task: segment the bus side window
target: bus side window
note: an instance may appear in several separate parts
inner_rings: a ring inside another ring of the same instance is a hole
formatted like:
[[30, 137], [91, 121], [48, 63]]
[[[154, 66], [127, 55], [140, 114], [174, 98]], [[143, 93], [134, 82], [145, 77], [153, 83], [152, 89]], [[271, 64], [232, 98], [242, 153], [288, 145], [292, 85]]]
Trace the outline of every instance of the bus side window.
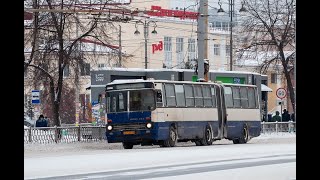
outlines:
[[156, 101], [157, 107], [162, 107], [163, 106], [162, 97], [162, 93], [159, 89], [157, 92], [156, 90]]

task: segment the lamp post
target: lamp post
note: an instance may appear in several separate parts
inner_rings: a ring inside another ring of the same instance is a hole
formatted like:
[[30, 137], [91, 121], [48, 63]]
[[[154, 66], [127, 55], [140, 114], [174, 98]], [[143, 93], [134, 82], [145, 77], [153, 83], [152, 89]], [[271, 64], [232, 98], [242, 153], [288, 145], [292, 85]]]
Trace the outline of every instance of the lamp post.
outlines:
[[144, 22], [140, 20], [138, 21], [137, 21], [135, 25], [136, 31], [134, 33], [135, 35], [139, 35], [141, 33], [138, 30], [137, 26], [139, 23], [143, 25], [144, 27], [144, 39], [145, 43], [144, 41], [145, 47], [145, 68], [146, 70], [148, 66], [147, 65], [148, 61], [146, 60], [148, 60], [147, 53], [147, 48], [148, 36], [149, 32], [148, 34], [148, 28], [150, 23], [153, 23], [154, 30], [150, 33], [155, 34], [157, 34], [157, 31], [155, 29], [157, 26], [155, 21], [148, 21], [147, 23], [146, 19]]
[[[234, 8], [234, 0], [228, 0], [229, 9], [230, 23], [230, 53], [230, 71], [234, 70], [233, 69], [233, 24]], [[218, 4], [220, 7], [217, 12], [219, 14], [226, 12], [222, 9], [221, 4], [221, 0], [219, 0]], [[244, 4], [242, 1], [241, 5], [242, 3], [241, 9], [239, 11], [240, 13], [245, 12], [247, 11], [245, 7], [244, 8]]]

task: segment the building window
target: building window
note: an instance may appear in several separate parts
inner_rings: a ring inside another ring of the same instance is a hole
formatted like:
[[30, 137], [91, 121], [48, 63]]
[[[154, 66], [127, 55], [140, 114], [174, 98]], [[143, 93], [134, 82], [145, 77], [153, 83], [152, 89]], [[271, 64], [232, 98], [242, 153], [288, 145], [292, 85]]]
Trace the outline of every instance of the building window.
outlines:
[[229, 57], [230, 55], [230, 45], [226, 45], [225, 47], [226, 49], [226, 56]]
[[177, 64], [177, 68], [184, 68], [183, 57], [183, 38], [176, 38], [176, 48]]
[[86, 76], [90, 75], [90, 63], [85, 63], [80, 66], [81, 68], [80, 75], [82, 76]]
[[220, 56], [220, 44], [214, 44], [214, 55], [219, 56]]
[[214, 29], [221, 30], [222, 30], [222, 27], [221, 22], [215, 22], [213, 23]]
[[106, 64], [102, 63], [99, 63], [98, 65], [98, 69], [102, 69], [102, 68], [106, 67]]
[[229, 29], [229, 23], [227, 22], [223, 22], [222, 24], [222, 28], [224, 31], [228, 31]]
[[275, 83], [277, 83], [277, 74], [275, 73], [271, 73], [271, 83], [277, 84]]
[[189, 38], [188, 41], [188, 61], [194, 61], [195, 59], [195, 39], [191, 38]]
[[164, 44], [165, 60], [165, 66], [171, 68], [172, 66], [172, 38], [170, 37], [164, 37]]
[[69, 64], [68, 64], [64, 67], [63, 72], [63, 77], [69, 77], [70, 71]]

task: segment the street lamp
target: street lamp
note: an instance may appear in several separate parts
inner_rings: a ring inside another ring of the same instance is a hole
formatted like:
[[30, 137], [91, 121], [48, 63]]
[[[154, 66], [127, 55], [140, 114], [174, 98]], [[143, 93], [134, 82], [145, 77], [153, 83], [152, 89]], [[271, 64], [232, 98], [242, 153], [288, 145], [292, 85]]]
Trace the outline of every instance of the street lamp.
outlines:
[[155, 30], [157, 26], [155, 21], [148, 21], [147, 23], [146, 19], [144, 22], [140, 20], [136, 22], [135, 27], [136, 29], [134, 33], [135, 35], [139, 35], [140, 33], [137, 26], [138, 26], [139, 23], [143, 25], [144, 25], [144, 32], [145, 48], [145, 69], [147, 69], [147, 48], [148, 32], [148, 28], [150, 23], [153, 23], [153, 27], [154, 27], [153, 31], [150, 33], [155, 34], [157, 34], [157, 31]]
[[[233, 39], [232, 35], [233, 31], [233, 18], [232, 18], [234, 14], [234, 0], [228, 0], [229, 8], [230, 24], [230, 71], [232, 71], [233, 65]], [[221, 4], [221, 0], [219, 0], [218, 4], [220, 7], [217, 12], [218, 13], [220, 14], [226, 12], [222, 9]], [[242, 6], [239, 11], [239, 13], [247, 12], [246, 7], [245, 9], [244, 4], [245, 3], [241, 2]]]

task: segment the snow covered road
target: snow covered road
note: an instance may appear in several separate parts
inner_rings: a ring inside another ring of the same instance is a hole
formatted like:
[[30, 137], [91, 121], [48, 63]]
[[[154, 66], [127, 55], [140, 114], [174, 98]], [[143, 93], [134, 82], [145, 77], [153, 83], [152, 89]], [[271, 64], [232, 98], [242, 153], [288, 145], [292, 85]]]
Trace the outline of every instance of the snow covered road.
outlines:
[[250, 140], [248, 144], [233, 145], [231, 141], [217, 141], [211, 146], [196, 146], [192, 143], [183, 143], [178, 146], [173, 148], [145, 147], [138, 146], [133, 149], [129, 150], [122, 149], [121, 144], [93, 143], [66, 144], [48, 145], [25, 145], [25, 172], [24, 170], [25, 179], [43, 178], [48, 179], [127, 179], [247, 179], [271, 179], [275, 180], [279, 179], [295, 179], [296, 175], [296, 150], [295, 135], [265, 135], [258, 138]]

